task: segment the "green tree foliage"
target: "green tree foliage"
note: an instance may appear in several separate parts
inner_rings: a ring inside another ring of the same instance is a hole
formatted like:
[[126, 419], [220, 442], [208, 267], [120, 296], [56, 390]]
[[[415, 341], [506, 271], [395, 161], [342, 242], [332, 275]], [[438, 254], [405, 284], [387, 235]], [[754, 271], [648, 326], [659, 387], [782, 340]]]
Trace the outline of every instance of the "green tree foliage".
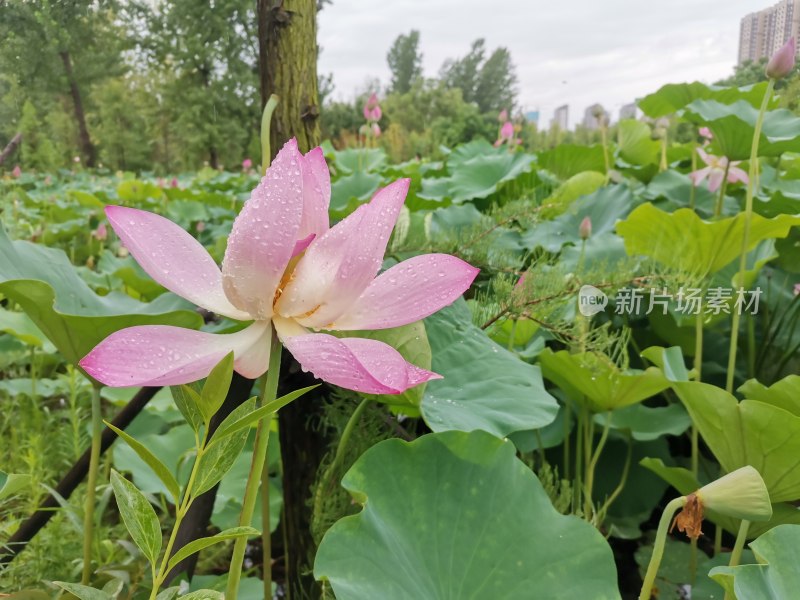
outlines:
[[408, 92], [415, 81], [422, 76], [422, 55], [419, 50], [419, 43], [420, 35], [418, 30], [412, 30], [407, 34], [402, 34], [397, 37], [387, 55], [387, 61], [392, 74], [390, 86], [391, 91], [403, 94]]
[[229, 0], [215, 3], [212, 11], [207, 5], [190, 0], [173, 0], [146, 12], [147, 31], [141, 42], [141, 49], [149, 59], [151, 70], [158, 71], [162, 83], [160, 105], [162, 118], [175, 125], [176, 138], [171, 145], [164, 144], [163, 153], [168, 168], [176, 165], [184, 168], [197, 163], [199, 159], [206, 160], [213, 167], [240, 161], [254, 132], [258, 131], [260, 100], [256, 74], [257, 57], [255, 5], [247, 0]]
[[473, 43], [469, 52], [462, 58], [446, 61], [441, 70], [440, 77], [447, 87], [460, 89], [466, 102], [475, 102], [483, 113], [512, 108], [515, 102], [517, 78], [510, 53], [506, 48], [498, 47], [486, 58], [486, 49], [485, 40], [479, 39]]
[[[123, 72], [122, 53], [129, 45], [125, 30], [121, 25], [125, 9], [114, 0], [32, 0], [28, 2], [0, 2], [0, 39], [4, 40], [0, 47], [0, 72], [8, 75], [43, 112], [49, 112], [54, 104], [68, 105], [74, 121], [77, 137], [70, 145], [80, 150], [88, 165], [94, 162], [96, 152], [87, 124], [86, 115], [92, 104], [87, 92], [92, 85]], [[4, 125], [3, 138], [13, 135]], [[10, 124], [13, 130], [15, 119]]]

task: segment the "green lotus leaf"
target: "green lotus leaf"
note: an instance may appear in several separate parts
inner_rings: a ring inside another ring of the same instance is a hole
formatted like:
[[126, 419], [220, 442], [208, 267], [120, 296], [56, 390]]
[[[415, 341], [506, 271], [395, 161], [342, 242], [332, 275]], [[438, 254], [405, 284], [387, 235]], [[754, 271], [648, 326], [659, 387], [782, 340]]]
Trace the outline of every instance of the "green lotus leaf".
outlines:
[[[558, 408], [556, 400], [545, 390], [539, 368], [524, 362], [488, 337], [486, 333], [472, 323], [471, 314], [465, 301], [461, 300], [427, 318], [425, 322], [432, 355], [432, 370], [444, 378], [428, 382], [420, 409], [424, 420], [433, 431], [458, 430], [462, 431], [483, 430], [502, 437], [514, 431], [537, 429], [550, 423], [555, 419]], [[490, 373], [492, 377], [475, 377], [476, 373]]]
[[341, 519], [324, 535], [314, 564], [314, 576], [328, 581], [340, 600], [449, 600], [455, 598], [545, 598], [552, 600], [580, 598], [619, 599], [612, 553], [600, 532], [578, 518], [557, 513], [535, 475], [515, 455], [514, 445], [483, 432], [447, 432], [423, 436], [410, 444], [396, 439], [381, 442], [364, 453], [343, 478], [342, 484], [364, 508], [359, 514]]
[[102, 297], [95, 294], [79, 276], [63, 251], [23, 241], [12, 242], [0, 227], [0, 293], [16, 302], [69, 362], [76, 363], [98, 343], [110, 334], [125, 327], [150, 324], [169, 324], [182, 327], [197, 328], [203, 323], [201, 317], [193, 311], [185, 310], [191, 305], [171, 294], [165, 294], [148, 304], [141, 303], [124, 294], [114, 293]]
[[635, 404], [655, 395], [669, 387], [669, 382], [658, 368], [651, 367], [643, 371], [633, 370], [622, 371], [607, 358], [592, 353], [572, 354], [565, 350], [554, 352], [548, 348], [538, 355], [544, 377], [550, 380], [567, 393], [570, 398], [579, 404], [584, 404], [594, 412], [604, 412]]

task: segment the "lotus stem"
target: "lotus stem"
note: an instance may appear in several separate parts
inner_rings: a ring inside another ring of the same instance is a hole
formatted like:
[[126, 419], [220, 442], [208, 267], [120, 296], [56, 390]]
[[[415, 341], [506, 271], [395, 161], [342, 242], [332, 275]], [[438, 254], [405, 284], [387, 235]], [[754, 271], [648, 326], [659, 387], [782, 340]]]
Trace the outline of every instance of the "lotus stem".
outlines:
[[345, 456], [345, 451], [349, 443], [349, 440], [356, 426], [370, 401], [370, 398], [364, 397], [361, 401], [350, 417], [340, 438], [333, 460], [324, 472], [315, 492], [312, 517], [314, 521], [315, 528], [322, 510], [322, 499], [330, 484], [333, 477], [340, 469]]
[[[271, 414], [259, 420], [252, 460], [239, 521], [239, 526], [250, 526], [255, 509], [259, 484], [262, 488], [262, 493], [267, 493], [269, 481], [261, 481], [265, 469], [271, 420]], [[282, 345], [273, 331], [270, 352], [269, 367], [264, 379], [262, 394], [259, 405], [263, 406], [276, 399], [280, 368]], [[236, 539], [229, 569], [226, 597], [233, 599], [237, 598], [247, 540], [246, 535]], [[271, 598], [271, 557], [268, 553], [269, 543], [268, 539], [263, 558], [263, 571], [265, 599]], [[262, 523], [262, 538], [270, 535], [269, 522]]]
[[[588, 447], [591, 457], [586, 466], [585, 487], [584, 510], [588, 519], [594, 520], [596, 513], [594, 510], [593, 497], [593, 490], [594, 476], [597, 464], [608, 437], [611, 421], [611, 411], [605, 414], [606, 419], [600, 439], [593, 453], [591, 447], [593, 439], [590, 436], [587, 440]], [[594, 433], [591, 429], [590, 435]], [[599, 526], [599, 523], [594, 524]]]
[[271, 161], [271, 156], [270, 133], [272, 115], [279, 102], [279, 97], [272, 93], [265, 106], [262, 114], [261, 129], [261, 145], [262, 159], [261, 163], [262, 169], [262, 175], [265, 174], [268, 167]]
[[168, 573], [168, 564], [177, 535], [183, 520], [191, 505], [194, 499], [192, 492], [203, 454], [205, 450], [208, 439], [208, 430], [206, 429], [201, 442], [195, 438], [198, 442], [197, 452], [186, 488], [185, 487], [183, 498], [178, 506], [176, 506], [176, 519], [165, 550], [163, 556], [162, 561], [157, 571], [155, 569], [155, 564], [152, 565], [153, 571], [153, 586], [149, 600], [155, 600], [158, 594], [160, 587]]
[[[765, 113], [775, 85], [775, 79], [770, 79], [762, 101], [755, 126], [750, 155], [748, 181], [746, 189], [746, 200], [742, 247], [736, 285], [744, 286], [744, 276], [746, 269], [746, 260], [750, 239], [750, 232], [753, 208], [754, 188], [757, 177], [758, 163], [758, 150]], [[741, 316], [739, 310], [733, 310], [729, 355], [727, 368], [726, 391], [732, 394], [734, 385], [739, 329]]]
[[[695, 210], [696, 186], [692, 183], [690, 186], [690, 190], [689, 207], [691, 210]], [[691, 158], [691, 171], [693, 172], [697, 170], [697, 154], [696, 152], [697, 146], [693, 145], [692, 153]]]
[[[734, 567], [739, 565], [743, 549], [747, 536], [750, 524], [750, 520], [742, 520], [740, 526], [732, 553], [730, 559], [729, 566]], [[727, 590], [724, 597], [725, 600], [731, 600], [731, 596]]]
[[643, 583], [639, 597], [639, 600], [650, 600], [655, 579], [663, 556], [667, 533], [674, 515], [678, 510], [686, 505], [687, 499], [684, 495], [669, 502], [662, 513], [658, 528], [651, 558]]
[[87, 493], [84, 506], [83, 541], [83, 561], [81, 581], [83, 585], [89, 585], [92, 572], [92, 557], [94, 530], [94, 516], [96, 501], [96, 489], [100, 460], [103, 424], [100, 393], [99, 385], [92, 385], [91, 414], [92, 433], [89, 470], [87, 480]]
[[731, 160], [728, 160], [725, 167], [724, 174], [716, 204], [715, 203], [714, 217], [719, 217], [722, 213], [723, 204], [726, 191], [730, 165]]

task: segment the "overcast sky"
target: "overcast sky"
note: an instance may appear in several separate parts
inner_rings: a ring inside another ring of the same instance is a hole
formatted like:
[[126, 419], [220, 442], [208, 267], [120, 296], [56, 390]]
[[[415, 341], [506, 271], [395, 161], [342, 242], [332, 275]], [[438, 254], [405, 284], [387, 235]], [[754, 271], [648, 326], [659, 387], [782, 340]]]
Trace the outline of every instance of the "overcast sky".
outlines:
[[417, 28], [420, 32], [425, 76], [436, 76], [444, 59], [465, 55], [473, 39], [485, 37], [489, 48], [507, 46], [517, 67], [519, 104], [527, 110], [541, 109], [543, 123], [548, 123], [556, 106], [570, 104], [570, 128], [582, 118], [584, 109], [597, 101], [606, 106], [616, 121], [620, 107], [670, 82], [699, 80], [710, 83], [731, 73], [736, 62], [740, 19], [746, 14], [776, 3], [772, 0], [392, 0], [334, 0], [319, 15], [320, 73], [333, 73], [336, 98], [352, 99], [370, 78], [378, 77], [385, 86], [390, 78], [385, 55], [397, 35]]

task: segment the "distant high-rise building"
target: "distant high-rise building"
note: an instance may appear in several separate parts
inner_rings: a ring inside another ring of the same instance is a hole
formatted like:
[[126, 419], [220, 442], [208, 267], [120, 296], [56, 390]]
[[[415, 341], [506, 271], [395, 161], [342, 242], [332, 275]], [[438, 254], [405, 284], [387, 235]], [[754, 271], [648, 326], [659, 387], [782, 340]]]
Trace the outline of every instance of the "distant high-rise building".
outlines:
[[539, 109], [525, 112], [524, 116], [527, 122], [532, 123], [538, 125], [540, 114]]
[[757, 61], [763, 58], [768, 58], [784, 45], [793, 36], [797, 36], [800, 31], [800, 0], [782, 0], [776, 4], [763, 10], [746, 15], [741, 21], [738, 60], [739, 65], [749, 61]]
[[634, 101], [633, 103], [625, 104], [620, 108], [619, 117], [620, 120], [627, 119], [637, 119], [637, 105]]
[[600, 125], [599, 118], [603, 115], [608, 125], [609, 119], [609, 113], [599, 104], [593, 104], [585, 109], [583, 121], [583, 125], [586, 129], [593, 130], [598, 129]]
[[569, 109], [568, 105], [562, 105], [555, 109], [554, 115], [551, 121], [551, 127], [557, 127], [562, 130], [567, 130], [568, 126], [568, 115]]

